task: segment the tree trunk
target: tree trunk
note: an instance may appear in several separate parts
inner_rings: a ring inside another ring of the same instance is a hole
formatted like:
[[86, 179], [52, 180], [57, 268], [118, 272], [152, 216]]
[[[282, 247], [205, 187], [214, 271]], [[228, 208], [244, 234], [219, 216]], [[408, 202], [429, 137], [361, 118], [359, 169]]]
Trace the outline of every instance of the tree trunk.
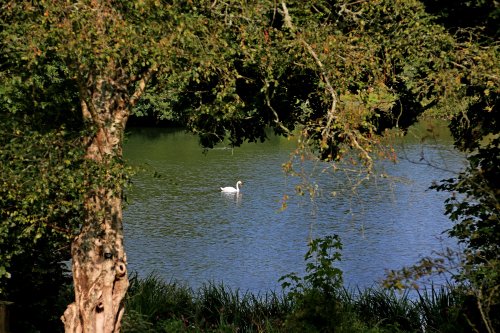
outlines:
[[[81, 333], [106, 333], [119, 332], [121, 319], [124, 311], [123, 301], [128, 287], [127, 262], [123, 242], [122, 207], [122, 188], [113, 179], [113, 171], [106, 173], [105, 180], [98, 184], [91, 184], [84, 203], [85, 216], [80, 233], [72, 242], [72, 267], [75, 295], [75, 302], [69, 305], [62, 317], [66, 332]], [[122, 153], [122, 139], [129, 112], [123, 99], [118, 95], [105, 95], [103, 85], [97, 84], [93, 94], [87, 93], [89, 103], [82, 99], [82, 112], [88, 123], [97, 128], [95, 135], [86, 139], [87, 158], [96, 162], [108, 170]]]
[[[124, 309], [123, 301], [128, 287], [127, 261], [123, 243], [122, 190], [119, 180], [115, 179], [117, 172], [109, 171], [104, 181], [98, 184], [91, 184], [84, 202], [85, 217], [79, 235], [72, 241], [72, 267], [75, 295], [75, 302], [69, 305], [61, 318], [67, 333], [119, 333]], [[81, 106], [84, 119], [96, 131], [94, 135], [84, 139], [86, 150], [86, 158], [100, 164], [104, 170], [112, 170], [116, 163], [122, 156], [122, 146], [125, 127], [131, 109], [143, 94], [147, 83], [157, 70], [155, 65], [139, 75], [129, 76], [111, 60], [107, 71], [97, 77], [91, 74], [85, 77], [78, 77]]]
[[85, 204], [86, 215], [85, 222], [80, 233], [74, 240], [72, 244], [72, 267], [75, 290], [75, 302], [69, 305], [63, 317], [66, 332], [81, 332], [104, 333], [119, 332], [121, 319], [124, 310], [123, 301], [128, 287], [127, 264], [123, 243], [122, 213], [120, 193], [115, 192], [111, 189], [100, 188], [87, 197]]

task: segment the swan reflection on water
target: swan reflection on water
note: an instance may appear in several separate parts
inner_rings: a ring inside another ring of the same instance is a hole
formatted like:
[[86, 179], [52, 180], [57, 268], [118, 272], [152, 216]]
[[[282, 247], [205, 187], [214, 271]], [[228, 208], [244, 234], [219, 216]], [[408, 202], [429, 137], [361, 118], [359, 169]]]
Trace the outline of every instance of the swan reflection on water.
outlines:
[[221, 197], [222, 197], [226, 200], [230, 201], [234, 201], [235, 203], [240, 204], [242, 199], [242, 193], [238, 191], [239, 192], [221, 192]]

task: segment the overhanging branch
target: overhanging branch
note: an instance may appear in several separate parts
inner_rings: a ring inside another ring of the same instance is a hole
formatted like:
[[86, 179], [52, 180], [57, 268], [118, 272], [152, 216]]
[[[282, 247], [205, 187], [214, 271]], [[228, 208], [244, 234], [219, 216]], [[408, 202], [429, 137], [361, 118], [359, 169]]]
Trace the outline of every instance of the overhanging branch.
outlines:
[[[330, 81], [323, 65], [317, 54], [311, 46], [305, 39], [301, 37], [296, 34], [296, 36], [301, 43], [314, 60], [320, 70], [321, 77], [326, 86], [326, 88], [332, 99], [332, 103], [330, 108], [328, 111], [327, 123], [322, 133], [324, 137], [330, 127], [332, 122], [335, 118], [336, 114], [336, 110], [338, 99], [337, 95]], [[285, 26], [292, 31], [295, 30], [292, 23], [291, 16], [290, 16], [286, 5], [284, 1], [282, 1], [282, 8], [284, 17]]]

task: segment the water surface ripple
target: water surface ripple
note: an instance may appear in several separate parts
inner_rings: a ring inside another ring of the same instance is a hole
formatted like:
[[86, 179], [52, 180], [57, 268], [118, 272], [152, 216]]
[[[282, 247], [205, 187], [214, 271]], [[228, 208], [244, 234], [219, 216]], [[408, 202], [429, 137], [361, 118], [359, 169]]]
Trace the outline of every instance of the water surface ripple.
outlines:
[[[178, 130], [156, 129], [134, 129], [129, 133], [123, 154], [130, 163], [143, 169], [133, 179], [133, 186], [127, 193], [129, 203], [124, 212], [125, 243], [130, 271], [137, 271], [141, 277], [153, 272], [168, 280], [176, 280], [196, 289], [208, 281], [221, 282], [233, 289], [256, 292], [279, 290], [278, 278], [290, 272], [304, 273], [304, 257], [309, 239], [335, 233], [340, 235], [344, 246], [342, 253], [343, 259], [339, 265], [344, 271], [345, 285], [364, 287], [371, 286], [382, 278], [386, 269], [393, 269], [409, 264], [446, 246], [454, 246], [452, 242], [441, 234], [451, 224], [443, 214], [443, 202], [447, 195], [427, 190], [432, 181], [452, 176], [447, 171], [414, 162], [422, 162], [423, 150], [421, 143], [413, 142], [398, 145], [400, 155], [410, 158], [413, 162], [403, 159], [397, 164], [383, 162], [378, 166], [389, 174], [405, 181], [396, 183], [390, 178], [377, 178], [360, 187], [353, 196], [339, 195], [332, 197], [331, 192], [340, 192], [347, 183], [340, 173], [332, 179], [331, 174], [319, 174], [315, 180], [320, 184], [321, 195], [312, 202], [308, 197], [292, 196], [298, 180], [284, 175], [281, 165], [287, 161], [294, 144], [282, 138], [273, 137], [267, 143], [247, 144], [240, 148], [212, 150], [204, 154], [195, 137]], [[451, 149], [450, 143], [437, 141], [425, 146], [425, 159], [432, 160], [442, 166], [458, 169], [462, 162], [461, 156]], [[240, 194], [220, 193], [219, 186], [234, 186], [238, 179], [245, 183]], [[280, 211], [283, 194], [290, 195], [287, 209]]]

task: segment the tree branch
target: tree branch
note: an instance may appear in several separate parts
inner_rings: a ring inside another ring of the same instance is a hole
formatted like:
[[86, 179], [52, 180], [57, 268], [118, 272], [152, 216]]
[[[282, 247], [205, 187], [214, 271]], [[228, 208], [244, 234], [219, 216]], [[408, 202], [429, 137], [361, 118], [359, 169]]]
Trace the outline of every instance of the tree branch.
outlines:
[[[273, 113], [275, 117], [275, 118], [274, 122], [284, 131], [288, 134], [290, 134], [290, 130], [286, 127], [283, 124], [279, 119], [279, 117], [277, 112], [271, 104], [270, 98], [269, 95], [269, 91], [267, 88], [265, 92], [266, 104]], [[266, 82], [266, 87], [270, 86], [267, 83]]]
[[[320, 70], [321, 77], [325, 84], [326, 88], [332, 99], [332, 103], [327, 115], [327, 123], [322, 132], [323, 137], [325, 137], [332, 123], [336, 116], [336, 110], [338, 99], [337, 95], [330, 81], [322, 63], [317, 54], [311, 46], [306, 40], [296, 34], [295, 34], [298, 39], [312, 57]], [[295, 30], [293, 26], [292, 21], [285, 3], [286, 2], [282, 1], [282, 6], [283, 14], [285, 17], [285, 27], [289, 28], [292, 32]]]
[[129, 100], [129, 103], [130, 107], [136, 106], [135, 105], [144, 92], [147, 84], [152, 77], [154, 73], [158, 70], [157, 66], [152, 66], [146, 71], [142, 77], [138, 82], [138, 85], [135, 91], [132, 95]]

